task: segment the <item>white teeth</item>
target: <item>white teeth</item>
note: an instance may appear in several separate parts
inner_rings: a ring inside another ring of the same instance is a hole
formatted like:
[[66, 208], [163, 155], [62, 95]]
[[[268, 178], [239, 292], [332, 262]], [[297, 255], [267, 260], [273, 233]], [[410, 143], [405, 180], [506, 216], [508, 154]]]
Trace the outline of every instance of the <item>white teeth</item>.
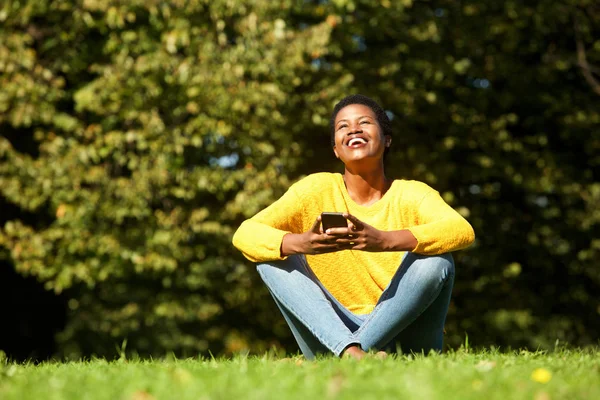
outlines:
[[367, 142], [362, 138], [353, 138], [348, 142], [348, 146], [352, 146], [356, 144], [364, 144]]

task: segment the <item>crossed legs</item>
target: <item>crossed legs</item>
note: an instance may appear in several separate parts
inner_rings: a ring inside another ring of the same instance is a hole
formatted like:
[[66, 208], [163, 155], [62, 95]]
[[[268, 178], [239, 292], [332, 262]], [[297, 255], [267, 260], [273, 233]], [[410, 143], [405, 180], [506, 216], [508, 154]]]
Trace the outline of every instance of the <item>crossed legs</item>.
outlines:
[[303, 354], [310, 360], [317, 354], [331, 352], [338, 356], [348, 347], [358, 346], [363, 350], [381, 350], [394, 351], [398, 346], [404, 351], [425, 352], [442, 350], [443, 330], [454, 279], [454, 265], [451, 255], [424, 256], [408, 252], [390, 283], [383, 293], [373, 311], [367, 315], [357, 315], [350, 312], [327, 291], [313, 274], [303, 255], [290, 256], [287, 260], [258, 264], [257, 269], [289, 326]]

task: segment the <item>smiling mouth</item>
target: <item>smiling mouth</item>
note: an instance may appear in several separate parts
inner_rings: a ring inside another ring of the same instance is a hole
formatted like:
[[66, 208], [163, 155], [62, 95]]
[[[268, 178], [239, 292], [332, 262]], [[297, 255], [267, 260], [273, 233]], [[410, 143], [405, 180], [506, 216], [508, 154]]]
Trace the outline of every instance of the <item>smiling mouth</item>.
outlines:
[[354, 148], [361, 147], [364, 145], [366, 145], [367, 141], [364, 139], [360, 137], [350, 139], [347, 143], [347, 146], [350, 147]]

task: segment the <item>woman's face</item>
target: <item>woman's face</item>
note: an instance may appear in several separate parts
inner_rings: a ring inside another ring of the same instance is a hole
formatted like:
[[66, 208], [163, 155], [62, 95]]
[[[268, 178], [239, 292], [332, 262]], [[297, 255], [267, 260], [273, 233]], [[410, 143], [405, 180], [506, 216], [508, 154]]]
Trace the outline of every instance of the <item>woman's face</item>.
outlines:
[[370, 107], [360, 104], [352, 104], [341, 109], [336, 116], [334, 128], [334, 152], [337, 157], [346, 164], [366, 159], [372, 159], [381, 160], [385, 149], [391, 142], [391, 136], [383, 136], [383, 132], [377, 120], [376, 115]]

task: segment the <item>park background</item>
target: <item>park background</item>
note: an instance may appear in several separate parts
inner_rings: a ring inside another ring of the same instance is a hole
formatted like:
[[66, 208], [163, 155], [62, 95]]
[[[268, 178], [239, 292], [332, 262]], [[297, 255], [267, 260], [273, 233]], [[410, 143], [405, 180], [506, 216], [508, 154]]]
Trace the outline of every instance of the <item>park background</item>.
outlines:
[[14, 359], [113, 357], [126, 351], [144, 356], [257, 353], [273, 348], [297, 351], [290, 332], [252, 266], [230, 243], [237, 225], [279, 197], [298, 178], [317, 171], [342, 171], [329, 146], [328, 120], [334, 103], [349, 93], [362, 93], [377, 99], [393, 118], [393, 145], [386, 170], [389, 177], [421, 180], [432, 186], [473, 225], [478, 239], [471, 248], [456, 253], [457, 278], [446, 326], [446, 345], [453, 349], [468, 341], [471, 346], [542, 349], [561, 343], [576, 346], [597, 345], [600, 331], [600, 36], [600, 4], [591, 0], [538, 1], [288, 0], [279, 1], [187, 0], [64, 0], [5, 0], [0, 7], [0, 291], [1, 311], [0, 348]]

